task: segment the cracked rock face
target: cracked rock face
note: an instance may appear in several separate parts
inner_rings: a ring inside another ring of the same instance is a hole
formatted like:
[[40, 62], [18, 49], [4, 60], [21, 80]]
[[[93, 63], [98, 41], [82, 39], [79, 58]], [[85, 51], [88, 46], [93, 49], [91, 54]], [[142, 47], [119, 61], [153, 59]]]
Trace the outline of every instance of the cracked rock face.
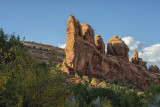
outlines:
[[135, 85], [140, 87], [143, 89], [148, 90], [148, 86], [153, 82], [155, 83], [159, 83], [160, 81], [160, 77], [148, 71], [143, 65], [144, 64], [137, 64], [136, 60], [140, 60], [140, 58], [138, 58], [138, 53], [135, 53], [133, 59], [134, 59], [136, 63], [130, 63], [129, 60], [128, 55], [129, 49], [127, 45], [120, 39], [116, 36], [115, 36], [111, 39], [109, 41], [107, 45], [107, 54], [105, 54], [105, 45], [100, 35], [97, 35], [94, 39], [94, 31], [90, 25], [84, 23], [80, 24], [79, 21], [74, 18], [74, 16], [70, 15], [69, 18], [67, 25], [67, 40], [65, 50], [66, 57], [63, 62], [62, 67], [62, 71], [66, 73], [70, 74], [78, 72], [82, 72], [83, 74], [87, 74], [91, 76], [92, 77], [98, 77], [103, 79], [108, 78], [113, 78], [111, 79], [118, 78], [122, 78], [130, 81]]

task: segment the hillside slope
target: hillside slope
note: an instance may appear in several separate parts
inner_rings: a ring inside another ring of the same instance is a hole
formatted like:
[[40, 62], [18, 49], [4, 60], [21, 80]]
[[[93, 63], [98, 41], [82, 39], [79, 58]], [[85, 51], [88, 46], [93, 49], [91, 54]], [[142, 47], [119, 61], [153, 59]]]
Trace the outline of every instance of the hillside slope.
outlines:
[[27, 48], [29, 53], [33, 56], [38, 58], [39, 60], [48, 64], [49, 62], [50, 57], [53, 55], [57, 56], [56, 57], [56, 63], [62, 63], [64, 58], [65, 58], [65, 54], [64, 49], [63, 49], [49, 45], [37, 43], [32, 42], [28, 41], [21, 42], [25, 45], [24, 46], [28, 47]]

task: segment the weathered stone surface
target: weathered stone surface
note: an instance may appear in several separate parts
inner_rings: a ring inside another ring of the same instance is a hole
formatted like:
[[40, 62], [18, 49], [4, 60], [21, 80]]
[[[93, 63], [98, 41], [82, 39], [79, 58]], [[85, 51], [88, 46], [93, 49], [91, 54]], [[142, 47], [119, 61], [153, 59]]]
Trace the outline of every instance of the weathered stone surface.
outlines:
[[127, 61], [129, 61], [128, 54], [129, 50], [128, 46], [123, 42], [125, 41], [122, 41], [122, 40], [117, 37], [119, 36], [112, 36], [114, 37], [110, 39], [107, 45], [107, 54], [114, 55], [118, 57], [119, 59], [123, 59]]
[[138, 55], [138, 52], [135, 50], [133, 55], [131, 59], [130, 58], [130, 62], [135, 64], [140, 65], [146, 68], [147, 68], [147, 64], [146, 66], [147, 62], [144, 62], [141, 57], [140, 59]]
[[95, 40], [95, 44], [98, 51], [100, 51], [100, 53], [105, 53], [105, 45], [100, 35], [96, 35]]
[[[129, 63], [128, 56], [128, 52], [129, 50], [127, 45], [120, 39], [116, 36], [115, 36], [109, 41], [107, 50], [108, 54], [104, 54], [104, 45], [103, 41], [100, 36], [96, 36], [95, 41], [94, 38], [94, 32], [92, 28], [89, 25], [85, 24], [79, 24], [78, 20], [77, 20], [72, 16], [70, 14], [69, 19], [67, 25], [67, 41], [65, 49], [66, 57], [63, 62], [62, 69], [62, 71], [67, 73], [70, 74], [78, 72], [82, 72], [83, 74], [87, 74], [91, 76], [92, 77], [99, 77], [103, 79], [108, 78], [113, 78], [111, 79], [117, 78], [121, 78], [130, 81], [135, 85], [147, 90], [149, 85], [153, 82], [154, 83], [159, 83], [160, 81], [160, 77], [159, 77], [153, 73], [148, 71], [144, 66], [135, 64], [133, 63]], [[137, 59], [138, 55], [137, 56], [135, 55]], [[92, 41], [94, 40], [95, 42]]]
[[160, 70], [157, 65], [151, 65], [149, 68], [150, 73], [151, 72], [160, 73]]
[[[82, 24], [80, 25], [78, 21], [72, 16], [70, 16], [67, 25], [67, 41], [65, 49], [66, 57], [63, 63], [64, 66], [63, 66], [62, 70], [65, 72], [70, 73], [71, 70], [81, 71], [85, 73], [89, 73], [93, 75], [100, 75], [106, 72], [100, 72], [101, 70], [106, 69], [108, 72], [109, 67], [108, 65], [104, 66], [105, 62], [104, 64], [105, 60], [101, 57], [105, 56], [105, 54], [103, 55], [100, 54], [100, 52], [101, 51], [104, 52], [104, 46], [102, 45], [103, 43], [101, 42], [97, 45], [99, 49], [99, 45], [102, 49], [100, 48], [100, 51], [99, 50], [98, 52], [97, 48], [93, 42], [94, 40], [94, 32], [92, 28], [88, 25], [86, 24]], [[93, 71], [97, 70], [97, 72], [95, 72]], [[90, 29], [91, 30], [86, 30], [86, 29]], [[99, 41], [101, 40], [99, 39], [98, 39]], [[96, 40], [95, 40], [96, 42], [98, 41]], [[101, 60], [103, 59], [104, 61]], [[88, 32], [90, 33], [87, 33]]]
[[82, 35], [84, 40], [89, 42], [90, 43], [94, 45], [94, 31], [91, 27], [90, 25], [83, 23], [81, 25], [82, 31]]

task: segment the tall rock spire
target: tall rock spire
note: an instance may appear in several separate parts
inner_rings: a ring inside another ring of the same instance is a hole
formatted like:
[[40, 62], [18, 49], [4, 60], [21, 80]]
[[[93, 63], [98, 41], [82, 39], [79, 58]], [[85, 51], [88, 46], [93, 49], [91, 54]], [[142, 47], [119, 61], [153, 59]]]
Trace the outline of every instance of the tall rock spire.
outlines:
[[135, 50], [132, 57], [131, 58], [129, 62], [139, 65], [144, 66], [146, 69], [147, 67], [146, 63], [147, 65], [147, 63], [142, 60], [144, 59], [140, 58], [139, 57], [137, 50]]
[[98, 51], [99, 49], [100, 53], [105, 53], [105, 45], [103, 41], [103, 40], [100, 35], [96, 35], [95, 40], [95, 44]]

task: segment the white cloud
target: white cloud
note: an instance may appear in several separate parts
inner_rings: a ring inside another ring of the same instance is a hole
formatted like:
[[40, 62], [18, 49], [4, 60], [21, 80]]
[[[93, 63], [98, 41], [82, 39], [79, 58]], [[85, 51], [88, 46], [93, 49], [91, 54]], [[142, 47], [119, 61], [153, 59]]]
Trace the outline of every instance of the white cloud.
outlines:
[[132, 37], [129, 36], [127, 37], [122, 38], [122, 39], [127, 45], [131, 51], [134, 50], [141, 51], [143, 49], [144, 43], [140, 42], [141, 41], [136, 40]]
[[107, 53], [107, 45], [105, 45], [105, 53]]
[[58, 44], [58, 47], [64, 49], [66, 45], [67, 44]]
[[139, 57], [140, 57], [150, 65], [154, 65], [155, 64], [159, 66], [160, 66], [160, 44], [155, 44], [148, 47], [142, 48], [144, 47], [144, 43], [134, 39], [134, 38], [129, 36], [127, 37], [122, 38], [122, 39], [128, 46], [131, 51], [134, 50], [140, 51], [139, 52]]
[[156, 44], [151, 46], [150, 46], [143, 49], [143, 52], [139, 52], [139, 56], [142, 58], [143, 58], [144, 61], [148, 62], [148, 64], [153, 65], [153, 64], [160, 65], [160, 44]]

